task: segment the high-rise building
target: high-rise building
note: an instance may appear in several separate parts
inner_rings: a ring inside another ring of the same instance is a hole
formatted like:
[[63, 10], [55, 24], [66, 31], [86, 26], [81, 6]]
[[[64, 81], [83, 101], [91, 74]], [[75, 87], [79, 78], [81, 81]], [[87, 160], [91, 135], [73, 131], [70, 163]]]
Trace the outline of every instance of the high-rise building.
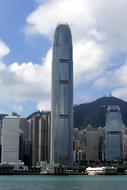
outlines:
[[92, 129], [87, 129], [85, 136], [86, 152], [86, 160], [91, 161], [89, 160], [98, 161], [99, 159], [99, 136], [98, 127], [97, 129], [91, 128]]
[[106, 119], [105, 143], [105, 147], [106, 161], [118, 160], [122, 160], [123, 158], [123, 146], [124, 126], [122, 119], [121, 113], [120, 111], [120, 107], [116, 105], [110, 105], [112, 106], [108, 106], [107, 110]]
[[18, 163], [19, 161], [19, 136], [20, 134], [19, 135], [20, 130], [19, 132], [20, 124], [20, 118], [16, 116], [8, 116], [3, 119], [2, 136], [2, 153], [1, 162], [12, 163]]
[[50, 141], [51, 135], [50, 137], [51, 131], [51, 115], [48, 111], [47, 113], [43, 113], [37, 114], [32, 116], [31, 122], [32, 132], [32, 165], [34, 166], [41, 163], [42, 161], [46, 161], [48, 164], [50, 160]]
[[54, 164], [72, 165], [73, 160], [72, 157], [72, 139], [73, 117], [73, 70], [72, 49], [72, 38], [70, 29], [68, 25], [66, 24], [61, 24], [59, 25], [58, 25], [55, 32], [54, 41], [53, 51], [52, 70], [52, 100], [51, 121], [51, 154], [51, 162], [56, 163]]
[[49, 164], [50, 160], [50, 141], [51, 135], [50, 137], [51, 129], [51, 114], [46, 114], [48, 115], [43, 115], [39, 120], [39, 129], [38, 144], [38, 159], [39, 163], [42, 161], [47, 161]]
[[105, 133], [104, 128], [101, 127], [97, 128], [93, 128], [90, 124], [85, 128], [80, 130], [76, 128], [73, 129], [73, 161], [76, 163], [82, 161], [95, 161], [93, 162], [104, 160], [104, 134], [105, 136], [104, 131]]
[[39, 124], [39, 117], [35, 115], [34, 117], [33, 115], [32, 122], [32, 165], [35, 166], [36, 166], [36, 165], [38, 162], [38, 138]]

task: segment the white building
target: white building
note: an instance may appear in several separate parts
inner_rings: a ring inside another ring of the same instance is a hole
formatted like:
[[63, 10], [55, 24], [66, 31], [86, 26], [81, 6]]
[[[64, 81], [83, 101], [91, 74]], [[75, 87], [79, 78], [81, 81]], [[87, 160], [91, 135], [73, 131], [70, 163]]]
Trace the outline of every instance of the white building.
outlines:
[[18, 163], [19, 161], [19, 134], [20, 122], [20, 118], [16, 116], [8, 116], [3, 119], [2, 136], [2, 149], [1, 162], [4, 163], [2, 162], [11, 163]]

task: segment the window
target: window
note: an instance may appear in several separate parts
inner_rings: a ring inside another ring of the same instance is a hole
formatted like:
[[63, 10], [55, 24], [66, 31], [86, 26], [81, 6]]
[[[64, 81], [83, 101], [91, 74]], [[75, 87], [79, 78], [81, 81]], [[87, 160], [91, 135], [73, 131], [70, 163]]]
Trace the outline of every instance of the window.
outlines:
[[60, 63], [68, 63], [70, 61], [67, 59], [60, 59]]
[[60, 84], [69, 84], [69, 80], [60, 80]]
[[70, 116], [67, 114], [60, 114], [59, 117], [62, 118], [68, 118]]

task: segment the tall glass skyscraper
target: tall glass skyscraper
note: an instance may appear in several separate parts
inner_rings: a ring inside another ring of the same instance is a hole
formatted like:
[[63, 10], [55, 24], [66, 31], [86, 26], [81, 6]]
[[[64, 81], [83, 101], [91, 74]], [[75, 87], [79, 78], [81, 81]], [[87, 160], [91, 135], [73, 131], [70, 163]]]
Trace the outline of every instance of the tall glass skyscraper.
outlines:
[[69, 26], [66, 24], [62, 24], [58, 25], [55, 32], [54, 41], [53, 51], [52, 70], [52, 101], [51, 122], [51, 160], [54, 164], [58, 164], [68, 166], [72, 165], [73, 161], [72, 156], [72, 139], [73, 117], [73, 64], [72, 55], [73, 57], [72, 39], [71, 32]]
[[124, 129], [124, 125], [122, 119], [121, 113], [120, 111], [120, 107], [116, 105], [112, 105], [108, 107], [106, 117], [106, 134], [105, 132], [106, 140], [105, 144], [106, 152], [106, 161], [118, 160], [122, 160], [123, 158], [123, 143]]

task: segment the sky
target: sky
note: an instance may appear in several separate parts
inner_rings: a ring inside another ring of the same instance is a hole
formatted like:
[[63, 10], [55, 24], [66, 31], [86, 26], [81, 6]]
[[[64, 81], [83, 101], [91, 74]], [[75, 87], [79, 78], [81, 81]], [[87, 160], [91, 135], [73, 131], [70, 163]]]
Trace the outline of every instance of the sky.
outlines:
[[16, 112], [24, 116], [27, 116], [37, 110], [51, 110], [51, 73], [52, 51], [53, 38], [56, 26], [60, 23], [68, 23], [71, 29], [73, 41], [74, 82], [74, 104], [78, 104], [92, 101], [100, 97], [105, 96], [112, 95], [127, 101], [127, 37], [126, 33], [127, 29], [127, 21], [126, 23], [127, 13], [126, 9], [127, 5], [127, 0], [76, 0], [5, 0], [0, 0], [0, 113], [7, 113]]

